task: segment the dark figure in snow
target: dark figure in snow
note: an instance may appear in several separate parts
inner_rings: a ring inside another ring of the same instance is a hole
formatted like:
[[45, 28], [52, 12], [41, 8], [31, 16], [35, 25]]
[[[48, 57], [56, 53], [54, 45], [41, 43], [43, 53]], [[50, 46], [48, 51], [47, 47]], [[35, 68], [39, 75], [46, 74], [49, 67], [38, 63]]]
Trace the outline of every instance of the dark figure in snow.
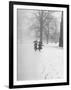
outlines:
[[34, 41], [34, 49], [35, 51], [39, 48], [37, 48], [38, 41], [36, 41], [38, 40]]
[[38, 47], [39, 51], [41, 50], [43, 45], [42, 46], [42, 42], [39, 41]]

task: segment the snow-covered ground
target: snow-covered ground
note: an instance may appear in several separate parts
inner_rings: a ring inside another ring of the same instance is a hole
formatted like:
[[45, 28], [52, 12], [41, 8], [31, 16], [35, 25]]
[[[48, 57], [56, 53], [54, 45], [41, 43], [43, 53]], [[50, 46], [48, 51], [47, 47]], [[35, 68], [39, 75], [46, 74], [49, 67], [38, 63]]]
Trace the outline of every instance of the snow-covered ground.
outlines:
[[64, 68], [63, 69], [64, 65], [63, 52], [63, 48], [59, 48], [58, 45], [59, 44], [51, 44], [53, 43], [46, 44], [44, 43], [43, 49], [40, 51], [37, 50], [37, 51], [34, 50], [33, 41], [34, 40], [27, 40], [25, 41], [21, 41], [23, 42], [18, 41], [18, 68], [17, 70], [18, 74], [17, 72], [18, 78], [16, 79], [21, 80], [37, 80], [52, 79], [63, 78]]

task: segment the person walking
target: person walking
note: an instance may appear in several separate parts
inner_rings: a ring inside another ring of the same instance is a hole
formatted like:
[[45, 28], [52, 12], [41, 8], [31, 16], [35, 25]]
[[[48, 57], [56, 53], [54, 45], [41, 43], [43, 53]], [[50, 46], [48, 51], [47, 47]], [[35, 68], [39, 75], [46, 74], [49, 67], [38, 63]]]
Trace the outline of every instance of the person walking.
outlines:
[[37, 44], [38, 46], [38, 41], [36, 41], [38, 40], [34, 41], [34, 50], [36, 51], [38, 49]]
[[39, 52], [41, 50], [43, 45], [42, 42], [39, 41], [38, 48]]

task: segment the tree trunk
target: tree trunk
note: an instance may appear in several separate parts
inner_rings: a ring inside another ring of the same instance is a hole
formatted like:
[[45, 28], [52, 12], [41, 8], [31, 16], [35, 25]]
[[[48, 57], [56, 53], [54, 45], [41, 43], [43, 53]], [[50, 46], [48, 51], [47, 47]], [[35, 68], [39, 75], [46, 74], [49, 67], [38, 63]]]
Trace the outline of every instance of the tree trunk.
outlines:
[[47, 39], [47, 43], [48, 45], [49, 35], [49, 23], [48, 26], [48, 32]]
[[42, 42], [42, 38], [43, 28], [43, 11], [41, 11], [40, 20], [40, 42]]
[[60, 34], [59, 43], [59, 47], [63, 47], [63, 12], [62, 10], [62, 15], [60, 27]]

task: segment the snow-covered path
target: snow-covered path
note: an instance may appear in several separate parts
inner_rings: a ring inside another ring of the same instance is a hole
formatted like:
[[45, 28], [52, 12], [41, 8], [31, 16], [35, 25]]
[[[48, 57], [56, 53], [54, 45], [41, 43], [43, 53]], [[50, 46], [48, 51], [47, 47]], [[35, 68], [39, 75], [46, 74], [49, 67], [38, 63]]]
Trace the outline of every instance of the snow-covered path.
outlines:
[[63, 49], [58, 47], [54, 45], [54, 46], [50, 44], [46, 45], [45, 43], [43, 47], [44, 48], [40, 51], [41, 52], [37, 51], [35, 53], [33, 45], [33, 40], [29, 41], [31, 40], [26, 40], [28, 41], [23, 41], [23, 43], [19, 43], [18, 41], [18, 80], [38, 80], [49, 79], [62, 78], [63, 76], [64, 67], [63, 69], [64, 65], [63, 56]]

